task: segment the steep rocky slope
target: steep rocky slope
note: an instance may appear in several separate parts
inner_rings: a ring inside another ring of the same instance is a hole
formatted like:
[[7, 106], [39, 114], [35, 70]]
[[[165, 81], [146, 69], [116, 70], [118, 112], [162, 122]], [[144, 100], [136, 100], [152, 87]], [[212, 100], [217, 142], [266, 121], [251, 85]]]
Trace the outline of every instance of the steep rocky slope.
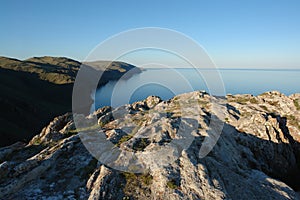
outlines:
[[[71, 59], [60, 57], [52, 57], [46, 56], [44, 57], [35, 57], [23, 61], [4, 57], [0, 57], [0, 108], [1, 112], [0, 121], [0, 146], [8, 145], [19, 140], [23, 140], [27, 141], [36, 134], [55, 117], [71, 110], [71, 103], [73, 84], [77, 73], [82, 63]], [[116, 80], [129, 70], [134, 68], [134, 66], [120, 62], [113, 62], [106, 71], [105, 74], [99, 83], [99, 86], [104, 84], [111, 80]], [[85, 63], [85, 65], [94, 66], [99, 70], [104, 70], [103, 66], [107, 65], [108, 62], [100, 62], [94, 63]]]
[[[89, 116], [65, 114], [56, 118], [27, 144], [19, 143], [0, 149], [0, 199], [299, 199], [296, 193], [300, 188], [300, 145], [300, 132], [299, 121], [300, 117], [299, 94], [295, 94], [288, 97], [278, 92], [269, 92], [258, 96], [246, 95], [229, 95], [225, 98], [212, 97], [204, 92], [194, 92], [176, 96], [166, 102], [157, 97], [149, 97], [143, 101], [113, 109], [105, 106]], [[207, 155], [201, 151], [202, 147], [208, 148], [218, 139], [217, 143]], [[97, 150], [93, 158], [89, 151]]]

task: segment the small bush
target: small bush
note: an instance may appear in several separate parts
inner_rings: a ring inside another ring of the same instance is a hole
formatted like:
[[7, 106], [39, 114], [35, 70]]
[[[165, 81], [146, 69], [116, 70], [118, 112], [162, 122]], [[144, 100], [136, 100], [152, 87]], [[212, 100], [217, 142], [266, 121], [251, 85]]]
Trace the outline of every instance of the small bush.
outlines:
[[258, 104], [258, 100], [254, 98], [251, 98], [250, 101], [250, 103], [254, 104]]
[[175, 180], [171, 180], [167, 182], [167, 186], [171, 189], [175, 189], [178, 188], [178, 185], [177, 185]]
[[143, 151], [150, 143], [150, 141], [146, 138], [139, 138], [134, 142], [133, 149], [136, 151]]
[[124, 172], [123, 175], [125, 178], [127, 182], [127, 183], [132, 184], [136, 184], [141, 182], [146, 185], [150, 185], [152, 182], [153, 178], [149, 173], [143, 174], [137, 174], [129, 172]]
[[251, 117], [252, 115], [252, 113], [250, 112], [243, 112], [242, 111], [241, 116], [246, 117]]
[[133, 136], [134, 135], [129, 134], [124, 136], [118, 141], [119, 142], [115, 145], [118, 147], [120, 147], [121, 144], [125, 142], [130, 140]]
[[297, 110], [300, 110], [300, 106], [298, 100], [294, 100], [293, 102]]
[[232, 98], [228, 98], [228, 102], [235, 102], [243, 105], [247, 103], [249, 100], [247, 97], [230, 97]]
[[142, 174], [138, 174], [126, 172], [124, 172], [120, 174], [125, 178], [126, 182], [123, 188], [124, 196], [126, 197], [130, 197], [130, 199], [137, 199], [137, 196], [141, 193], [147, 196], [148, 195], [150, 195], [149, 191], [149, 185], [153, 184], [152, 183], [153, 177], [148, 173]]
[[268, 108], [264, 105], [260, 105], [261, 108], [268, 112], [269, 112]]
[[64, 133], [64, 138], [67, 138], [72, 136], [73, 135], [77, 134], [78, 132], [75, 130], [70, 130]]
[[34, 138], [33, 145], [41, 145], [42, 143], [41, 139], [39, 137], [35, 139]]
[[288, 123], [293, 126], [294, 126], [300, 130], [300, 126], [295, 116], [291, 115], [287, 115], [286, 118], [288, 119]]
[[270, 105], [278, 107], [276, 106], [280, 106], [279, 105], [278, 101], [274, 101], [276, 102], [268, 102]]
[[244, 104], [243, 105], [247, 103], [249, 100], [246, 98], [245, 98], [239, 97], [241, 98], [237, 98], [236, 102], [240, 104]]
[[153, 177], [149, 174], [143, 174], [145, 175], [141, 175], [141, 179], [144, 184], [146, 185], [150, 185], [152, 183]]

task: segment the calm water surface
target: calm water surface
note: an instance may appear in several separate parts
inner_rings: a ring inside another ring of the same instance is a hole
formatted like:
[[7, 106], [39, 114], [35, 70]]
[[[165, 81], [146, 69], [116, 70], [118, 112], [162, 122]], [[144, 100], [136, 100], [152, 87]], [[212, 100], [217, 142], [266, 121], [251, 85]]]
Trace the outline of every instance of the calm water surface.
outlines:
[[[220, 91], [223, 87], [225, 94], [229, 93], [234, 94], [245, 94], [245, 93], [257, 95], [267, 91], [277, 90], [287, 95], [294, 93], [300, 93], [300, 70], [244, 70], [232, 69], [213, 70], [177, 69], [148, 69], [126, 80], [112, 81], [96, 91], [95, 96], [95, 106], [98, 108], [106, 105], [110, 105], [116, 107], [124, 104], [142, 100], [151, 95], [159, 96], [163, 99], [168, 99], [178, 94], [189, 92], [196, 90], [203, 90], [207, 91], [211, 94], [214, 93], [208, 89], [210, 88], [220, 87]], [[225, 84], [220, 86], [221, 81]]]

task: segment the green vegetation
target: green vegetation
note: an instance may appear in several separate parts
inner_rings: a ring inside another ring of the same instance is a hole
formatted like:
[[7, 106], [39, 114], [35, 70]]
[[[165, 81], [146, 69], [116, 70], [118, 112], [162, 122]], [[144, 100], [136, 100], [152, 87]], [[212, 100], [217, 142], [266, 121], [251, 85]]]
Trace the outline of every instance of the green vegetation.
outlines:
[[132, 137], [133, 139], [133, 135], [131, 134], [130, 134], [123, 136], [118, 142], [116, 145], [118, 147], [120, 147], [121, 144], [131, 139]]
[[[0, 57], [0, 77], [1, 81], [0, 85], [0, 89], [5, 98], [6, 99], [0, 100], [0, 108], [2, 115], [0, 118], [0, 136], [5, 139], [0, 141], [0, 146], [8, 145], [16, 141], [29, 141], [32, 137], [40, 132], [45, 125], [55, 117], [71, 110], [72, 86], [68, 84], [59, 85], [40, 78], [39, 74], [57, 70], [59, 71], [60, 66], [55, 66], [50, 64], [46, 65], [42, 63], [35, 63], [27, 61], [21, 61], [14, 59]], [[39, 140], [35, 143], [38, 144]]]
[[300, 130], [300, 125], [297, 119], [294, 115], [289, 115], [285, 116], [287, 119], [289, 124], [293, 126], [294, 126]]
[[59, 84], [65, 84], [74, 82], [76, 74], [80, 67], [81, 63], [71, 59], [60, 57], [50, 57], [47, 56], [43, 57], [37, 57], [22, 61], [3, 57], [0, 58], [0, 64], [2, 68], [8, 69], [16, 71], [27, 72], [34, 74], [38, 76], [40, 80], [48, 81], [52, 83]]
[[[121, 144], [131, 139], [138, 131], [144, 122], [148, 121], [147, 120], [146, 118], [141, 116], [137, 117], [138, 116], [134, 116], [127, 122], [132, 122], [136, 125], [135, 126], [132, 130], [130, 134], [125, 135], [122, 137], [120, 139], [116, 145], [114, 146], [120, 147]], [[141, 141], [140, 148], [142, 148], [145, 141]], [[125, 120], [124, 123], [127, 123]]]
[[297, 110], [300, 110], [300, 108], [299, 101], [295, 99], [293, 102]]
[[146, 175], [141, 175], [140, 178], [142, 182], [146, 185], [150, 185], [152, 183], [153, 177], [149, 174], [144, 174]]
[[259, 103], [257, 99], [254, 97], [250, 99], [250, 103], [254, 104], [258, 104]]
[[123, 172], [123, 174], [122, 174], [125, 178], [127, 183], [135, 183], [135, 184], [139, 182], [141, 182], [146, 185], [150, 185], [152, 182], [153, 178], [149, 173], [141, 174], [137, 174], [130, 172]]
[[171, 189], [177, 189], [178, 187], [178, 186], [175, 180], [171, 180], [167, 182], [167, 186]]
[[65, 138], [71, 137], [71, 136], [76, 134], [80, 132], [91, 131], [96, 130], [101, 128], [101, 126], [97, 124], [96, 124], [89, 126], [76, 129], [72, 129], [67, 131], [62, 135], [64, 135], [64, 139]]
[[269, 112], [268, 108], [264, 105], [260, 105], [261, 108], [266, 111]]
[[229, 96], [228, 98], [228, 102], [234, 102], [244, 105], [249, 102], [253, 104], [258, 104], [259, 102], [255, 97], [249, 96]]
[[98, 123], [100, 127], [104, 127], [108, 122], [109, 121], [101, 122], [103, 121], [99, 121]]
[[146, 138], [138, 138], [137, 141], [135, 141], [133, 148], [135, 151], [143, 151], [150, 143], [150, 141]]
[[38, 137], [36, 138], [35, 138], [32, 144], [35, 145], [41, 145], [42, 143], [41, 139]]
[[237, 97], [233, 96], [229, 98], [228, 97], [228, 102], [234, 102], [242, 104], [246, 104], [249, 100], [248, 98], [242, 97]]
[[274, 101], [276, 102], [268, 102], [270, 105], [278, 107], [276, 106], [280, 106], [279, 105], [278, 101]]
[[252, 113], [248, 112], [241, 112], [241, 116], [246, 117], [251, 117], [252, 115]]
[[259, 95], [260, 96], [269, 96], [271, 94], [269, 92], [265, 92]]
[[240, 103], [238, 104], [243, 104], [243, 105], [247, 103], [249, 100], [248, 98], [240, 97], [236, 98], [235, 97], [235, 102]]
[[75, 130], [69, 130], [68, 132], [64, 133], [64, 138], [67, 138], [72, 136], [73, 135], [77, 134], [78, 132]]
[[121, 175], [123, 176], [126, 182], [123, 189], [126, 198], [127, 197], [131, 197], [138, 196], [139, 193], [142, 193], [146, 195], [147, 192], [149, 196], [150, 195], [149, 187], [152, 184], [153, 178], [149, 173], [139, 174], [137, 174], [129, 172], [123, 172]]
[[[73, 83], [82, 63], [71, 59], [60, 57], [52, 57], [46, 56], [44, 57], [36, 57], [21, 61], [16, 59], [0, 57], [0, 89], [2, 94], [5, 98], [0, 99], [0, 108], [2, 115], [0, 118], [0, 137], [6, 139], [0, 141], [0, 146], [4, 146], [9, 145], [17, 141], [23, 141], [28, 142], [32, 137], [40, 132], [44, 126], [56, 117], [72, 110], [72, 97]], [[112, 62], [102, 81], [99, 82], [99, 86], [111, 80], [117, 80], [128, 71], [139, 74], [140, 70], [129, 64], [118, 62]], [[111, 62], [97, 62], [97, 65], [106, 66]]]
[[286, 117], [287, 119], [292, 121], [296, 121], [296, 117], [292, 115], [287, 115]]
[[70, 75], [65, 74], [53, 73], [41, 73], [39, 76], [41, 80], [45, 80], [56, 84], [63, 84], [70, 83], [74, 82], [74, 78], [69, 76]]

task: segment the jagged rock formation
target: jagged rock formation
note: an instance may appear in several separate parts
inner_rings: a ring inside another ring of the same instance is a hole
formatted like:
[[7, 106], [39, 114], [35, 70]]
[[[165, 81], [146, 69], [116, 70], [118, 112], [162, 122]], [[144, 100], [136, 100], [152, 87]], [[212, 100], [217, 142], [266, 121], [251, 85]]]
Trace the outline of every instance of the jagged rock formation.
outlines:
[[[113, 109], [105, 106], [89, 116], [66, 114], [56, 118], [26, 145], [20, 143], [12, 146], [0, 149], [0, 199], [298, 199], [296, 191], [300, 189], [300, 122], [300, 94], [295, 94], [288, 97], [278, 92], [265, 93], [258, 96], [246, 95], [227, 95], [226, 98], [212, 97], [204, 92], [194, 92], [176, 96], [166, 102], [157, 97], [149, 97], [143, 101]], [[205, 156], [201, 158], [201, 149], [207, 138], [216, 139], [218, 131], [222, 132], [214, 148]], [[86, 150], [86, 143], [93, 144], [95, 148], [106, 146], [105, 151], [96, 156], [99, 161]], [[144, 170], [140, 173], [132, 173], [138, 169], [128, 167], [122, 171], [116, 170], [125, 166], [129, 160], [134, 166]], [[96, 137], [104, 138], [99, 145]]]
[[[47, 56], [30, 58], [24, 61], [0, 56], [0, 87], [1, 91], [0, 98], [0, 108], [1, 112], [0, 123], [0, 137], [6, 139], [1, 139], [0, 146], [4, 146], [9, 145], [17, 141], [27, 141], [35, 135], [39, 133], [44, 126], [54, 117], [71, 111], [73, 86], [77, 73], [81, 66], [80, 62], [68, 58], [60, 57], [51, 57]], [[106, 66], [110, 64], [103, 76], [99, 82], [99, 87], [109, 81], [118, 79], [130, 70], [133, 73], [138, 73], [140, 70], [129, 64], [121, 62], [114, 62], [110, 63], [106, 61], [99, 61], [91, 63], [84, 63], [84, 66], [92, 66], [99, 71], [104, 71]], [[95, 70], [91, 70], [91, 74], [95, 74]]]

